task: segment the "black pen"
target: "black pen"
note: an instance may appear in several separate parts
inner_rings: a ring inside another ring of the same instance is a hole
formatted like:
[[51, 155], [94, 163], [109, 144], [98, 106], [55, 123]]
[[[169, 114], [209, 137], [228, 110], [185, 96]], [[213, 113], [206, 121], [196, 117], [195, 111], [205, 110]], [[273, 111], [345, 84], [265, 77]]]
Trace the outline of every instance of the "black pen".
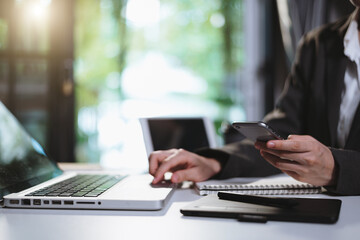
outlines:
[[284, 208], [291, 208], [299, 204], [296, 200], [297, 199], [290, 198], [268, 197], [259, 196], [242, 194], [237, 193], [223, 192], [218, 192], [218, 196], [220, 199], [234, 201], [248, 203], [261, 205], [277, 207]]

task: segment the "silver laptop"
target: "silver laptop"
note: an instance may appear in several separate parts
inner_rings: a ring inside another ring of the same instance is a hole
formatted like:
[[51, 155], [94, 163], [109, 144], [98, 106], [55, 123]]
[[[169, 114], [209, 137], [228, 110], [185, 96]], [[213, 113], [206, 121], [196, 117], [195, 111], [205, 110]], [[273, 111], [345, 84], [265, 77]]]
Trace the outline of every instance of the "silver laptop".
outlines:
[[155, 186], [151, 185], [152, 178], [149, 174], [139, 175], [125, 175], [102, 171], [98, 172], [63, 172], [45, 153], [42, 147], [31, 137], [27, 133], [12, 114], [8, 111], [4, 105], [0, 101], [0, 202], [3, 207], [16, 208], [55, 208], [78, 209], [107, 209], [130, 210], [160, 210], [165, 206], [176, 186], [172, 184], [162, 183]]
[[189, 151], [193, 151], [200, 148], [207, 147], [213, 148], [217, 146], [216, 134], [213, 122], [208, 117], [149, 117], [145, 118], [139, 118], [142, 130], [146, 151], [148, 155], [155, 150], [164, 150], [174, 148], [182, 148]]

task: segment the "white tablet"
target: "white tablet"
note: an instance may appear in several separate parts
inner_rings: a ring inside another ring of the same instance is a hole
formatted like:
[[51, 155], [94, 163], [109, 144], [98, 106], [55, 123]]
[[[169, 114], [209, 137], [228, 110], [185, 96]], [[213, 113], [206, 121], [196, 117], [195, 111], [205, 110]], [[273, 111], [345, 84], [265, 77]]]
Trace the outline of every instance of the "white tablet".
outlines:
[[165, 150], [173, 148], [182, 148], [192, 152], [197, 149], [204, 147], [210, 147], [212, 148], [217, 146], [216, 135], [213, 122], [209, 118], [203, 117], [159, 117], [155, 118], [140, 118], [140, 122], [147, 154], [148, 155], [154, 151], [159, 150]]

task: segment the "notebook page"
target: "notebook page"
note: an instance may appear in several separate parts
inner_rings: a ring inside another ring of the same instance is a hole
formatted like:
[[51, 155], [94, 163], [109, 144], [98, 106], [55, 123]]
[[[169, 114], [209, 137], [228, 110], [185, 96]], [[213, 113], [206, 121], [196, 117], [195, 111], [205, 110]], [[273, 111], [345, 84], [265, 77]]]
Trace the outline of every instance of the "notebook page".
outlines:
[[[283, 174], [264, 178], [236, 178], [225, 180], [213, 180], [201, 182], [195, 184], [195, 189], [202, 195], [206, 195], [216, 193], [219, 191], [228, 191], [245, 193], [254, 194], [298, 194], [317, 193], [321, 192], [321, 187], [316, 186], [298, 181], [286, 175]], [[271, 190], [278, 190], [276, 191], [269, 191]]]

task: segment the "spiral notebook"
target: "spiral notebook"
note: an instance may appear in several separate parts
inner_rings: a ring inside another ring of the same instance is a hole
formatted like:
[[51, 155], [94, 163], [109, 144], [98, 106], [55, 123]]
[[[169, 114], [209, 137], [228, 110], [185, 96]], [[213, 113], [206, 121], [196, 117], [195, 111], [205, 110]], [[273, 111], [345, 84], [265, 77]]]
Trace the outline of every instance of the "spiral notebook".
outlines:
[[236, 178], [225, 180], [213, 180], [202, 182], [195, 183], [195, 188], [200, 195], [209, 195], [218, 193], [220, 191], [227, 191], [246, 194], [259, 195], [280, 195], [303, 194], [315, 194], [323, 192], [323, 188], [319, 186], [316, 186], [298, 181], [286, 175], [279, 175], [271, 177], [263, 178]]

